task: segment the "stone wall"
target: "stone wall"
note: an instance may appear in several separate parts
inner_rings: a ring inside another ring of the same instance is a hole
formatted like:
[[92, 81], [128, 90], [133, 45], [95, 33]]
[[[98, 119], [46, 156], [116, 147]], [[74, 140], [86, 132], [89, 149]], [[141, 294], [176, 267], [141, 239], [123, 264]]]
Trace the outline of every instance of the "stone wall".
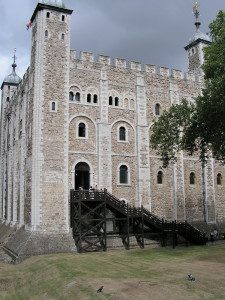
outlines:
[[[26, 225], [26, 232], [48, 232], [69, 234], [69, 189], [75, 186], [75, 168], [77, 163], [86, 162], [90, 167], [90, 186], [101, 188], [106, 188], [117, 197], [138, 206], [143, 205], [157, 215], [168, 220], [206, 221], [212, 223], [225, 224], [224, 186], [223, 181], [225, 176], [224, 168], [211, 159], [204, 170], [195, 157], [190, 157], [185, 153], [179, 153], [177, 162], [166, 169], [162, 169], [162, 162], [150, 145], [151, 126], [163, 110], [167, 110], [173, 104], [178, 104], [184, 97], [192, 102], [201, 92], [203, 85], [203, 78], [192, 74], [153, 65], [144, 65], [140, 63], [119, 58], [114, 59], [101, 55], [96, 59], [92, 53], [86, 52], [77, 53], [70, 49], [70, 11], [50, 8], [45, 6], [35, 12], [32, 29], [32, 42], [30, 67], [19, 86], [9, 88], [4, 85], [2, 97], [1, 136], [1, 162], [2, 166], [0, 176], [1, 213], [0, 218], [8, 224]], [[127, 183], [120, 183], [119, 169], [121, 165], [126, 165], [128, 169]], [[199, 62], [201, 46], [189, 59], [191, 68]], [[86, 137], [78, 137], [78, 125], [82, 122], [86, 127]], [[126, 131], [126, 141], [119, 140], [119, 127], [124, 127]], [[194, 184], [190, 183], [190, 173], [196, 175]], [[221, 174], [222, 184], [217, 183], [217, 174]], [[162, 172], [162, 183], [157, 180], [159, 172]], [[74, 98], [70, 99], [69, 92], [73, 92]], [[51, 109], [54, 101], [55, 109]], [[64, 22], [61, 15], [65, 16]]]
[[[166, 170], [162, 169], [162, 163], [156, 152], [152, 150], [149, 142], [151, 132], [150, 127], [157, 118], [156, 111], [156, 104], [160, 104], [160, 113], [169, 108], [173, 104], [178, 104], [184, 98], [192, 102], [201, 92], [203, 85], [202, 78], [190, 73], [185, 74], [178, 70], [169, 70], [168, 68], [149, 65], [142, 66], [139, 62], [130, 62], [119, 58], [113, 59], [106, 56], [100, 56], [96, 59], [92, 53], [82, 52], [78, 55], [75, 50], [71, 50], [70, 71], [70, 88], [81, 91], [81, 103], [70, 103], [70, 115], [84, 116], [91, 119], [98, 128], [96, 132], [97, 146], [97, 157], [99, 168], [99, 176], [97, 186], [102, 188], [106, 187], [119, 198], [124, 199], [136, 205], [144, 205], [158, 215], [167, 219], [187, 220], [192, 221], [201, 220], [205, 218], [203, 195], [203, 189], [201, 165], [193, 158], [181, 153], [178, 158], [177, 163]], [[92, 155], [94, 149], [89, 148], [88, 141], [82, 145], [74, 138], [74, 134], [70, 130], [70, 139], [73, 139], [73, 147], [81, 152], [76, 159], [83, 157], [87, 154]], [[119, 167], [123, 163], [129, 167], [129, 185], [119, 185]], [[100, 95], [98, 104], [87, 103], [86, 94], [93, 88]], [[121, 126], [125, 127], [129, 140], [122, 142], [118, 140], [118, 129]], [[163, 173], [163, 184], [157, 184], [157, 175], [160, 169]], [[196, 180], [194, 186], [190, 185], [190, 172], [195, 172]], [[213, 182], [208, 179], [206, 184], [209, 191], [214, 189]], [[96, 138], [93, 132], [89, 142], [95, 145], [91, 139]], [[118, 105], [114, 104], [116, 96], [119, 100]], [[72, 130], [77, 126], [71, 121]], [[112, 102], [109, 106], [109, 97], [112, 97]], [[213, 172], [209, 177], [216, 177]]]

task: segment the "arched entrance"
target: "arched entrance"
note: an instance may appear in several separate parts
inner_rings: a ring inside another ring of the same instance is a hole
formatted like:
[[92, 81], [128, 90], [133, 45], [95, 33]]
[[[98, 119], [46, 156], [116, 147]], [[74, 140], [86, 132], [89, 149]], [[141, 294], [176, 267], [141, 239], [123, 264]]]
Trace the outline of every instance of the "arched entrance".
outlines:
[[88, 164], [84, 162], [79, 162], [75, 167], [75, 190], [78, 190], [80, 187], [86, 190], [88, 190], [90, 187], [90, 168]]

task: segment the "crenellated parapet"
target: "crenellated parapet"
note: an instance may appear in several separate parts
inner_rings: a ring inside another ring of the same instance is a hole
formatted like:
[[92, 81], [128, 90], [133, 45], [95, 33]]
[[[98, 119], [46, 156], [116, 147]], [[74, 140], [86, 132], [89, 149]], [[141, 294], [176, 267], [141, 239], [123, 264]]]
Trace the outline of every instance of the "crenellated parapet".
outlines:
[[95, 56], [92, 52], [82, 51], [78, 52], [75, 50], [70, 50], [70, 58], [71, 62], [76, 61], [82, 63], [88, 63], [92, 64], [92, 69], [99, 67], [99, 65], [113, 67], [119, 70], [124, 69], [134, 71], [138, 73], [142, 72], [145, 76], [154, 75], [161, 76], [165, 78], [169, 78], [179, 80], [184, 80], [194, 82], [198, 82], [202, 81], [202, 76], [193, 73], [187, 72], [187, 73], [180, 70], [167, 68], [168, 67], [154, 65], [150, 64], [143, 64], [140, 62], [134, 61], [130, 61], [123, 58], [113, 58], [109, 56], [103, 55], [99, 55]]

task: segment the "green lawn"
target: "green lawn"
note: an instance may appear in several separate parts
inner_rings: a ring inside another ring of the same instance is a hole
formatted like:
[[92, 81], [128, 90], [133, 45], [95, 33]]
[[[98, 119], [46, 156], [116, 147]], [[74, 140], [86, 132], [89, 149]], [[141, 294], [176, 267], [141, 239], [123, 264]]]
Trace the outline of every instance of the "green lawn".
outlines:
[[[198, 299], [225, 299], [225, 245], [213, 245], [211, 246], [180, 248], [174, 249], [168, 248], [122, 251], [111, 251], [103, 253], [75, 254], [68, 254], [48, 255], [31, 258], [18, 265], [11, 265], [0, 263], [0, 299], [121, 299]], [[190, 282], [186, 279], [187, 273], [192, 273], [196, 278], [196, 282]], [[97, 293], [96, 290], [103, 285], [103, 293]]]

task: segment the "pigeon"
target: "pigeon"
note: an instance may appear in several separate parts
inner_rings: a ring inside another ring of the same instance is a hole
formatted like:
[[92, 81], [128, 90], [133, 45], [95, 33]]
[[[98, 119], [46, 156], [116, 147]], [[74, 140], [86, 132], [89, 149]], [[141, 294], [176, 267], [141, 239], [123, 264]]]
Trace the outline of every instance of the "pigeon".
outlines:
[[97, 291], [97, 293], [99, 293], [103, 291], [103, 287], [105, 286], [101, 286]]
[[187, 280], [188, 279], [190, 281], [195, 281], [195, 276], [194, 278], [192, 274], [188, 274]]

